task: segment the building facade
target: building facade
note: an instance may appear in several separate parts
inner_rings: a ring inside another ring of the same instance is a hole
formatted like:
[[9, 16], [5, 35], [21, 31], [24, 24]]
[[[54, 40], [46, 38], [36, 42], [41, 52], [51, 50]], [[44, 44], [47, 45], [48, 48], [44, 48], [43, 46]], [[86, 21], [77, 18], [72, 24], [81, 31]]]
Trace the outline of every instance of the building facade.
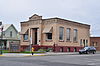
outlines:
[[11, 41], [12, 42], [19, 42], [21, 40], [19, 39], [18, 38], [18, 32], [16, 28], [15, 28], [13, 24], [5, 24], [1, 25], [3, 26], [3, 31], [1, 35], [1, 31], [0, 34], [0, 36], [2, 35], [2, 40], [1, 37], [0, 38], [0, 39], [2, 42], [2, 48], [5, 50], [9, 49]]
[[48, 48], [54, 48], [52, 49], [56, 52], [69, 52], [78, 51], [81, 47], [88, 46], [90, 43], [90, 25], [78, 23], [73, 21], [63, 19], [59, 18], [52, 18], [46, 19], [42, 19], [42, 16], [41, 16], [34, 14], [34, 15], [30, 17], [28, 21], [22, 22], [21, 23], [21, 45], [24, 49], [26, 45], [27, 46], [31, 45], [36, 48], [34, 49], [37, 50], [42, 47], [47, 49]]
[[100, 52], [100, 37], [90, 37], [90, 46], [94, 46], [98, 52], [99, 50]]

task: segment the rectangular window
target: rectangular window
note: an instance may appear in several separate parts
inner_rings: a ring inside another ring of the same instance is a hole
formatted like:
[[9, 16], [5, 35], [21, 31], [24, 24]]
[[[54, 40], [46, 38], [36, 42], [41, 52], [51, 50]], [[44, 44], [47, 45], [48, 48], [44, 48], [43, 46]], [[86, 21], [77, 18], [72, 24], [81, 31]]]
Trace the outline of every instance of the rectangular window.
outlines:
[[94, 42], [92, 42], [92, 46], [94, 46]]
[[24, 34], [23, 36], [24, 40], [28, 40], [28, 34]]
[[46, 33], [46, 39], [48, 40], [52, 40], [52, 33]]
[[59, 30], [59, 40], [63, 40], [64, 31], [64, 27], [60, 27]]
[[86, 40], [86, 46], [88, 46], [88, 40]]
[[80, 45], [82, 45], [82, 39], [80, 39]]
[[12, 31], [10, 31], [10, 37], [12, 37]]
[[78, 30], [76, 29], [74, 29], [74, 36], [73, 40], [76, 41], [78, 40]]
[[67, 35], [67, 41], [70, 41], [70, 33], [71, 29], [69, 28], [68, 27], [66, 31]]
[[3, 32], [3, 36], [5, 36], [5, 32]]
[[92, 42], [92, 46], [97, 47], [98, 45], [98, 43], [96, 42]]
[[98, 46], [98, 42], [97, 41], [95, 46], [97, 47]]
[[85, 38], [83, 41], [84, 47], [86, 46], [85, 42]]

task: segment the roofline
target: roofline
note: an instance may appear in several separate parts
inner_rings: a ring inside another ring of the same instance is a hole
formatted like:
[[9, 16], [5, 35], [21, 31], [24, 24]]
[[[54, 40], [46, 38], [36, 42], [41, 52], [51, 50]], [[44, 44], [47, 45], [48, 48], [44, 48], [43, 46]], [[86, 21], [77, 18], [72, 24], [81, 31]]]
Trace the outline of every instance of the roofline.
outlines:
[[22, 21], [24, 22], [19, 22], [22, 23], [27, 23], [27, 21]]
[[55, 19], [59, 19], [71, 22], [83, 25], [85, 25], [90, 27], [90, 25], [81, 23], [74, 21], [61, 18], [57, 17], [53, 17], [55, 18], [51, 18], [43, 19], [44, 20]]
[[100, 37], [89, 37], [92, 38], [100, 38]]
[[17, 32], [18, 32], [14, 25], [12, 24], [10, 24], [10, 25], [5, 31], [11, 26], [13, 26], [16, 31]]
[[[92, 26], [88, 24], [84, 24], [79, 22], [74, 21], [61, 18], [57, 17], [52, 18], [42, 19], [43, 20], [55, 19], [65, 20], [66, 21], [78, 24], [84, 25], [89, 27]], [[29, 21], [31, 20], [20, 22], [21, 23], [27, 23]], [[33, 21], [32, 19], [31, 21]]]
[[18, 34], [18, 31], [12, 23], [11, 25], [11, 27], [12, 25]]

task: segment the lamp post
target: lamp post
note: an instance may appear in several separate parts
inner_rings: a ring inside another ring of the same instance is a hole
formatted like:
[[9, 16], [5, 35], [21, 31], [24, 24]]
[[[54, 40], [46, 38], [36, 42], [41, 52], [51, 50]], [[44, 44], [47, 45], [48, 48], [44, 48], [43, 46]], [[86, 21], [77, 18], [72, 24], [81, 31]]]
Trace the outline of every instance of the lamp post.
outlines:
[[3, 25], [1, 25], [0, 28], [1, 37], [0, 38], [0, 44], [1, 48], [0, 46], [1, 51], [0, 49], [0, 54], [2, 54], [2, 44], [3, 32]]

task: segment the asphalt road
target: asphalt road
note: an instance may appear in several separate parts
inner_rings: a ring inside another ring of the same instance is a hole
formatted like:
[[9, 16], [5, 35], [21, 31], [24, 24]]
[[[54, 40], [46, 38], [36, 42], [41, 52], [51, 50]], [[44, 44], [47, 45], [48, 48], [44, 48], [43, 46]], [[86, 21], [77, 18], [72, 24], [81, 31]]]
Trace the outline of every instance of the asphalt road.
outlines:
[[65, 55], [51, 56], [38, 56], [24, 57], [0, 57], [0, 66], [100, 66], [100, 54], [90, 54], [86, 55], [88, 54], [85, 54], [81, 55]]

